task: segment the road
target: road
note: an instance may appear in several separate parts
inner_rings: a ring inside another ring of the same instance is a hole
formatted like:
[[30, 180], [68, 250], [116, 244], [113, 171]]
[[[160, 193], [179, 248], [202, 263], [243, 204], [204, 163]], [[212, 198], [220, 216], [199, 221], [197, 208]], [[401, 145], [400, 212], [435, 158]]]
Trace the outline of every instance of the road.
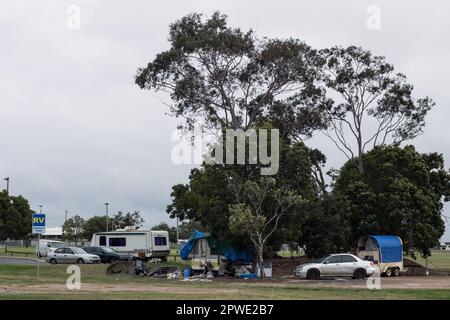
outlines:
[[[0, 265], [35, 265], [36, 263], [36, 261], [35, 260], [20, 258], [10, 258], [0, 257]], [[41, 261], [41, 263], [46, 263], [43, 261]]]

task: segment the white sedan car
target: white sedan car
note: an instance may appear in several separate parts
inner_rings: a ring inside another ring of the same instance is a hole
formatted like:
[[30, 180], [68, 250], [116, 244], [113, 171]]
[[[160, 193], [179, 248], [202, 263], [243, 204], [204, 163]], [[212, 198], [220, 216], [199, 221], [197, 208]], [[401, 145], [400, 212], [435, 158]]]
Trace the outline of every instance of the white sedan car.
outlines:
[[100, 263], [100, 257], [97, 255], [90, 254], [80, 248], [76, 247], [62, 247], [48, 253], [45, 261], [52, 264], [71, 264], [78, 263], [76, 264], [95, 263]]
[[352, 254], [332, 254], [323, 258], [316, 261], [316, 262], [304, 264], [297, 267], [294, 272], [294, 276], [297, 277], [309, 279], [318, 279], [321, 277], [352, 277], [355, 279], [363, 279], [371, 275], [376, 271], [371, 261], [365, 261]]

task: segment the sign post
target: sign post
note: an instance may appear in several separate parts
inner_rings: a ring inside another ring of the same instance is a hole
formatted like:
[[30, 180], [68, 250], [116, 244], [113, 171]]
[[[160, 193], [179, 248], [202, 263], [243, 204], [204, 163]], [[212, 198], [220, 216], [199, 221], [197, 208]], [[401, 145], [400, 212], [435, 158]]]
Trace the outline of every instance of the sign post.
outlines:
[[45, 214], [40, 213], [38, 214], [33, 214], [32, 217], [32, 233], [38, 235], [37, 250], [36, 249], [37, 259], [37, 279], [39, 282], [40, 278], [40, 235], [44, 233], [45, 232], [45, 228], [46, 220]]

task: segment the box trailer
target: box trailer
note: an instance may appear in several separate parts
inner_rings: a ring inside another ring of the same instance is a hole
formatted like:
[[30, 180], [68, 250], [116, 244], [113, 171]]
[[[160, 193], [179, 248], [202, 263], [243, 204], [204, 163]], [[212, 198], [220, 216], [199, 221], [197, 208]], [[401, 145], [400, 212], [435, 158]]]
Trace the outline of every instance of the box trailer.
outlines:
[[170, 253], [170, 246], [168, 232], [166, 231], [151, 230], [128, 228], [107, 232], [99, 232], [92, 235], [91, 246], [104, 246], [112, 248], [120, 253], [130, 254], [136, 258], [147, 260], [154, 258], [160, 258], [165, 260]]
[[402, 273], [407, 271], [403, 264], [403, 247], [401, 238], [394, 235], [368, 235], [370, 236], [363, 237], [358, 240], [357, 256], [364, 260], [369, 260], [379, 267], [381, 274], [388, 277], [394, 276], [398, 276]]

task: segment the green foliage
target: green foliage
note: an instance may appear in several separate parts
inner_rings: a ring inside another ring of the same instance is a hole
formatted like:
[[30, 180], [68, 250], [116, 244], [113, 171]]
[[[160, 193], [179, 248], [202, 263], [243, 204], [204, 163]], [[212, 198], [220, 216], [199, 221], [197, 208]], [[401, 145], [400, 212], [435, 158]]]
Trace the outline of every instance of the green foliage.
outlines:
[[450, 173], [444, 169], [444, 161], [442, 155], [434, 153], [430, 154], [419, 154], [412, 145], [402, 148], [394, 146], [378, 147], [364, 155], [365, 170], [363, 174], [359, 174], [351, 160], [343, 166], [335, 184], [334, 195], [346, 199], [343, 211], [349, 212], [347, 218], [351, 228], [351, 234], [350, 241], [354, 244], [360, 236], [371, 234], [394, 234], [403, 238], [405, 250], [409, 252], [416, 250], [425, 256], [430, 254], [429, 248], [435, 246], [444, 232], [444, 224], [441, 214], [444, 199], [448, 199], [450, 192]]
[[182, 221], [179, 225], [179, 239], [189, 239], [194, 231], [196, 229], [202, 231], [206, 231], [198, 222], [194, 221]]
[[351, 231], [347, 219], [348, 214], [346, 210], [346, 200], [341, 198], [335, 194], [327, 194], [318, 201], [312, 204], [309, 208], [309, 212], [306, 222], [301, 226], [302, 232], [299, 242], [305, 249], [305, 254], [309, 257], [317, 258], [332, 253], [346, 252], [354, 249], [348, 241]]
[[[443, 199], [450, 199], [448, 172], [444, 171], [442, 156], [437, 154], [420, 155], [412, 147], [398, 148], [399, 143], [420, 135], [425, 125], [425, 117], [434, 104], [430, 98], [414, 99], [412, 85], [380, 56], [375, 56], [369, 51], [353, 46], [346, 48], [336, 47], [317, 51], [297, 39], [258, 39], [252, 30], [245, 32], [227, 25], [227, 17], [217, 12], [207, 19], [200, 14], [189, 14], [170, 26], [169, 49], [158, 54], [146, 67], [138, 69], [135, 81], [142, 89], [169, 92], [173, 104], [169, 107], [173, 115], [185, 119], [184, 128], [191, 128], [200, 118], [206, 128], [221, 131], [227, 128], [244, 129], [267, 127], [280, 129], [281, 137], [279, 171], [274, 177], [270, 195], [262, 197], [261, 191], [265, 182], [259, 179], [260, 165], [204, 165], [191, 171], [188, 183], [175, 185], [172, 189], [172, 202], [166, 209], [171, 218], [177, 217], [210, 231], [219, 239], [234, 245], [249, 245], [251, 238], [248, 233], [261, 230], [267, 222], [266, 214], [275, 212], [277, 192], [282, 190], [302, 199], [296, 210], [283, 216], [265, 247], [276, 249], [282, 243], [293, 242], [305, 246], [307, 255], [312, 256], [352, 249], [358, 237], [370, 233], [393, 233], [402, 236], [407, 250], [419, 250], [426, 255], [442, 233], [444, 225], [440, 216]], [[327, 158], [320, 150], [308, 149], [300, 140], [311, 135], [316, 129], [324, 131], [349, 160], [340, 171], [322, 172]], [[334, 190], [330, 191], [326, 179], [327, 174], [335, 180]], [[265, 198], [258, 211], [250, 199]], [[241, 192], [230, 190], [229, 185], [242, 186]]]
[[126, 226], [130, 226], [141, 227], [145, 221], [144, 220], [141, 216], [139, 211], [134, 211], [133, 213], [129, 212], [125, 214], [124, 214], [120, 211], [115, 215], [113, 216], [110, 222], [109, 222], [113, 229], [122, 229], [126, 227]]
[[371, 52], [355, 46], [345, 48], [337, 47], [321, 50], [320, 55], [323, 62], [322, 70], [326, 88], [333, 93], [328, 106], [328, 115], [330, 123], [328, 135], [336, 145], [349, 159], [359, 158], [354, 162], [362, 173], [364, 169], [362, 156], [368, 147], [393, 143], [397, 145], [402, 142], [413, 138], [422, 133], [425, 125], [425, 117], [434, 104], [432, 100], [427, 97], [416, 100], [412, 96], [413, 86], [406, 81], [404, 74], [394, 73], [394, 67], [386, 62], [383, 56], [373, 56]]
[[[237, 203], [234, 195], [229, 188], [230, 181], [233, 179], [242, 183], [246, 181], [257, 181], [260, 177], [257, 165], [208, 165], [204, 164], [201, 169], [192, 169], [188, 185], [175, 185], [172, 189], [172, 203], [166, 208], [171, 218], [179, 217], [181, 221], [186, 219], [199, 224], [206, 230], [214, 234], [219, 239], [235, 245], [245, 245], [249, 243], [248, 238], [230, 233], [229, 206]], [[276, 187], [280, 189], [291, 190], [306, 200], [315, 198], [316, 194], [314, 185], [311, 175], [311, 164], [309, 156], [309, 150], [302, 142], [291, 145], [280, 143], [280, 168], [277, 174], [273, 177], [276, 182]], [[295, 238], [299, 238], [301, 233], [299, 226], [304, 221], [307, 209], [285, 216], [280, 223], [279, 228], [280, 232], [272, 237], [269, 242], [269, 246], [278, 247], [282, 242], [287, 241], [286, 235], [290, 234]]]
[[238, 204], [234, 205], [231, 205], [229, 209], [230, 213], [229, 222], [231, 232], [237, 235], [246, 235], [251, 232], [252, 229], [260, 230], [262, 229], [266, 221], [264, 216], [257, 217], [253, 215], [250, 209], [244, 204]]
[[[318, 74], [316, 63], [315, 51], [303, 42], [295, 39], [257, 39], [252, 29], [246, 32], [228, 26], [226, 16], [217, 12], [205, 20], [201, 14], [190, 14], [171, 24], [169, 38], [170, 48], [166, 51], [157, 54], [156, 58], [144, 68], [139, 68], [136, 77], [136, 83], [143, 89], [168, 92], [173, 100], [171, 111], [174, 116], [186, 119], [185, 127], [191, 128], [198, 119], [201, 118], [207, 128], [221, 129], [228, 127], [246, 129], [252, 127], [254, 123], [266, 118], [278, 118], [277, 124], [291, 124], [279, 129], [284, 129], [293, 135], [302, 134], [311, 134], [312, 129], [323, 126], [320, 106], [323, 93], [316, 85]], [[308, 118], [312, 121], [302, 121]]]
[[27, 237], [31, 232], [31, 219], [34, 212], [30, 208], [28, 200], [21, 196], [10, 196], [5, 190], [0, 193], [0, 240], [13, 239], [22, 239]]
[[[179, 233], [179, 239], [189, 239], [195, 229], [199, 229], [201, 230], [202, 228], [199, 223], [192, 221], [188, 221], [186, 220], [179, 223], [178, 231]], [[162, 222], [150, 228], [153, 230], [161, 230], [168, 231], [169, 235], [170, 242], [175, 243], [176, 243], [177, 235], [176, 227], [170, 227], [167, 223], [163, 222]]]
[[298, 213], [301, 209], [302, 197], [287, 189], [278, 187], [276, 179], [269, 177], [263, 177], [256, 180], [248, 180], [244, 182], [234, 179], [230, 181], [229, 187], [236, 200], [236, 204], [229, 205], [229, 223], [231, 232], [238, 235], [243, 235], [249, 238], [251, 242], [259, 264], [263, 265], [266, 244], [272, 235], [278, 230], [281, 219], [288, 214]]
[[95, 216], [87, 220], [84, 225], [84, 238], [88, 240], [91, 239], [93, 234], [98, 232], [102, 232], [106, 231], [106, 227], [107, 219], [106, 215], [102, 216]]
[[63, 239], [66, 241], [72, 241], [76, 243], [84, 239], [85, 239], [85, 226], [86, 222], [83, 218], [78, 215], [76, 215], [66, 220], [63, 226]]

